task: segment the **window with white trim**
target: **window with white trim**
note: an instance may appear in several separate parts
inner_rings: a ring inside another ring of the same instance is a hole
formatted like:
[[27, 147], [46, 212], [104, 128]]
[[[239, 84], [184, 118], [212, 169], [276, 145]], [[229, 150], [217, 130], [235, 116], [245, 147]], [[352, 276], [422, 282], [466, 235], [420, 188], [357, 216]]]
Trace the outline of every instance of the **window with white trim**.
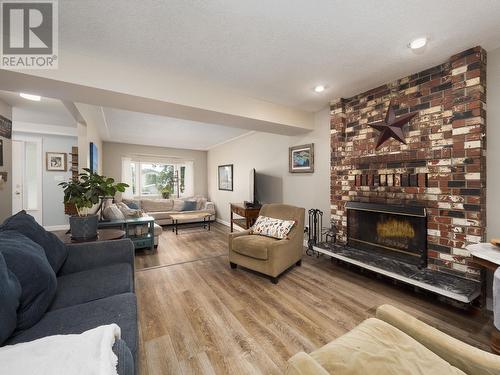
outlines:
[[163, 160], [155, 161], [149, 158], [145, 160], [124, 157], [122, 160], [122, 181], [130, 185], [122, 195], [126, 197], [143, 198], [155, 198], [168, 197], [172, 198], [181, 197], [188, 197], [193, 195], [194, 188], [193, 183], [193, 161], [175, 161]]

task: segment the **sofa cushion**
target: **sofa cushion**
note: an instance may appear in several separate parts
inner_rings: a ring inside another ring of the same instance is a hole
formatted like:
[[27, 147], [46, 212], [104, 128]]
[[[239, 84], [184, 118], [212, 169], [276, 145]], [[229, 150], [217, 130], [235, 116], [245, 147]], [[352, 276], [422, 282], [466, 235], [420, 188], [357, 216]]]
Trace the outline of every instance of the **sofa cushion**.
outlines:
[[134, 291], [133, 271], [130, 265], [125, 263], [96, 268], [62, 276], [57, 279], [58, 283], [55, 297], [48, 311], [50, 311], [70, 306], [72, 306], [115, 295]]
[[0, 251], [8, 268], [16, 277], [21, 287], [21, 292], [20, 303], [17, 312], [17, 324], [16, 329], [21, 330], [29, 328], [40, 320], [51, 303], [55, 295], [57, 285], [56, 276], [47, 259], [44, 252], [38, 244], [16, 231], [1, 231], [0, 234]]
[[126, 293], [74, 306], [47, 312], [39, 322], [29, 329], [17, 333], [12, 337], [7, 340], [6, 344], [10, 345], [34, 340], [46, 336], [62, 334], [78, 334], [101, 325], [105, 325], [113, 323], [117, 324], [121, 329], [121, 338], [127, 345], [135, 359], [137, 347], [137, 307], [135, 294], [130, 293]]
[[9, 270], [2, 254], [0, 252], [0, 345], [13, 333], [16, 327], [17, 317], [17, 309], [20, 303], [21, 294], [22, 292], [20, 283], [14, 274]]
[[170, 211], [174, 208], [173, 207], [174, 204], [172, 199], [142, 199], [141, 202], [141, 206], [144, 211], [149, 213], [150, 212], [159, 212]]
[[66, 259], [68, 254], [68, 250], [61, 240], [54, 234], [45, 230], [44, 228], [37, 223], [33, 217], [29, 215], [23, 210], [7, 219], [4, 222], [0, 227], [0, 231], [5, 230], [16, 230], [38, 244], [43, 248], [47, 259], [55, 273], [58, 272]]
[[148, 216], [150, 216], [154, 218], [156, 220], [161, 220], [170, 219], [170, 215], [178, 212], [170, 211], [166, 211], [164, 212], [148, 212]]
[[366, 320], [349, 332], [309, 355], [320, 364], [328, 373], [357, 375], [366, 374], [428, 374], [451, 375], [466, 375], [462, 371], [454, 367], [411, 337], [394, 327], [378, 319], [372, 318]]
[[177, 212], [182, 211], [182, 210], [184, 206], [184, 200], [180, 199], [174, 199], [173, 202], [173, 206], [171, 210]]
[[185, 202], [184, 200], [184, 204], [182, 208], [182, 211], [193, 211], [197, 210], [197, 202], [195, 201], [186, 200]]
[[257, 259], [264, 260], [268, 260], [268, 247], [273, 244], [279, 240], [268, 237], [257, 235], [245, 235], [233, 239], [233, 245], [232, 250], [237, 253], [250, 257]]

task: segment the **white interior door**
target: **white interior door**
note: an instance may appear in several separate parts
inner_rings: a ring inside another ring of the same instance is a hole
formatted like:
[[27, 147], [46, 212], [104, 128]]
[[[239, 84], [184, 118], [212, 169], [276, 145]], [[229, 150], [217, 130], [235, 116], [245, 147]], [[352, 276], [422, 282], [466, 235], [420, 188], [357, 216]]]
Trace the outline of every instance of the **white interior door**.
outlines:
[[43, 165], [42, 150], [42, 142], [41, 138], [22, 136], [15, 136], [12, 143], [13, 163], [13, 171], [12, 175], [13, 187], [13, 195], [12, 199], [13, 205], [13, 214], [14, 214], [24, 209], [29, 214], [41, 225], [43, 224], [42, 213], [42, 169]]
[[12, 213], [14, 214], [22, 210], [23, 210], [23, 191], [24, 157], [24, 141], [12, 140], [12, 158], [13, 162], [12, 177], [13, 198], [12, 196]]

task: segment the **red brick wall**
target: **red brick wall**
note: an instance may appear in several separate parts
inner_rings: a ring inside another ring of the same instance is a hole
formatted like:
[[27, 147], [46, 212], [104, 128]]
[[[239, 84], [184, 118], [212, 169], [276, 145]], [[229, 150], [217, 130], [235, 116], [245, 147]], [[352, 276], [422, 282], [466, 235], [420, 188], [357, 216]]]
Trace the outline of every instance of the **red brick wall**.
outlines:
[[[376, 88], [348, 99], [339, 99], [331, 103], [331, 193], [332, 223], [339, 228], [338, 241], [346, 242], [346, 216], [345, 205], [346, 201], [356, 201], [395, 204], [422, 205], [428, 208], [428, 252], [430, 268], [473, 279], [479, 278], [479, 270], [471, 265], [466, 245], [484, 240], [486, 225], [486, 164], [485, 160], [486, 134], [486, 52], [479, 46], [453, 56], [445, 63]], [[389, 102], [392, 98], [397, 115], [416, 111], [420, 112], [404, 129], [407, 146], [391, 139], [376, 151], [378, 132], [366, 124], [384, 119]], [[375, 176], [397, 174], [427, 174], [427, 187], [380, 186]], [[356, 175], [363, 175], [364, 187], [356, 182]]]

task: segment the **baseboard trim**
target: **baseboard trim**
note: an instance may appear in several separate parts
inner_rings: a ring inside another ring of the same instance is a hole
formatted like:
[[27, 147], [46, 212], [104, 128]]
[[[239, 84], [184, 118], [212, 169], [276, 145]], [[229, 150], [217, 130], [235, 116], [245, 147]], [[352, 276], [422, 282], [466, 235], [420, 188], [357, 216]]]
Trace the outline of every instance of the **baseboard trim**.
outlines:
[[48, 226], [44, 226], [44, 230], [45, 229], [48, 231], [54, 231], [65, 230], [69, 230], [70, 227], [69, 224], [65, 224], [67, 225], [62, 225]]
[[[230, 227], [230, 223], [219, 218], [216, 218], [216, 222], [219, 223], [228, 227]], [[245, 229], [238, 226], [239, 225], [234, 224], [233, 227], [234, 230], [237, 231], [244, 231]]]

